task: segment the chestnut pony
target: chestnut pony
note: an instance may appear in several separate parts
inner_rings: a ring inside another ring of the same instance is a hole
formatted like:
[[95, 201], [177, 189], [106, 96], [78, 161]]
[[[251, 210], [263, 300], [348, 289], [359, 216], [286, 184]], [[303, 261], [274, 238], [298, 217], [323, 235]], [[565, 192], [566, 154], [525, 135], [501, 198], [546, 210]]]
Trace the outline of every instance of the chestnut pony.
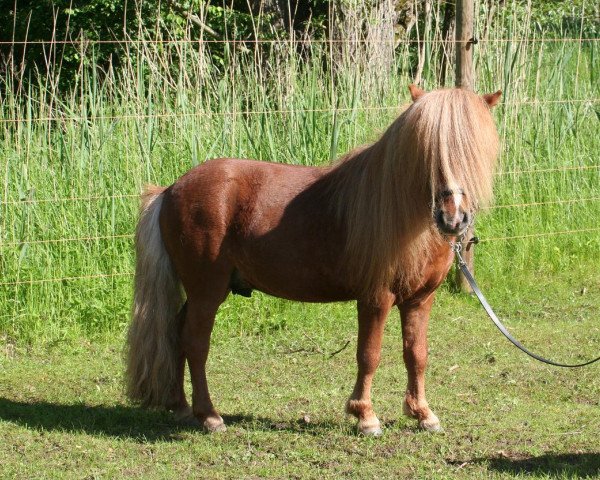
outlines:
[[[385, 321], [393, 305], [400, 309], [403, 338], [403, 355], [408, 375], [403, 413], [417, 419], [421, 428], [432, 431], [441, 428], [425, 397], [424, 375], [427, 358], [427, 326], [434, 293], [447, 274], [454, 257], [446, 240], [464, 232], [475, 210], [491, 198], [493, 170], [498, 152], [498, 135], [489, 109], [498, 102], [501, 92], [480, 96], [463, 89], [447, 89], [427, 92], [410, 85], [413, 102], [374, 144], [352, 151], [328, 168], [306, 167], [237, 159], [214, 159], [194, 168], [168, 188], [150, 187], [144, 192], [136, 239], [137, 258], [133, 318], [128, 335], [127, 396], [147, 407], [164, 407], [212, 432], [226, 429], [210, 398], [205, 369], [215, 314], [230, 292], [249, 296], [252, 288], [285, 299], [308, 302], [357, 301], [358, 319], [357, 380], [345, 410], [358, 418], [358, 430], [365, 435], [380, 435], [380, 423], [373, 410], [370, 393], [373, 376], [378, 365]], [[183, 389], [186, 360], [189, 366], [193, 390], [191, 409]]]

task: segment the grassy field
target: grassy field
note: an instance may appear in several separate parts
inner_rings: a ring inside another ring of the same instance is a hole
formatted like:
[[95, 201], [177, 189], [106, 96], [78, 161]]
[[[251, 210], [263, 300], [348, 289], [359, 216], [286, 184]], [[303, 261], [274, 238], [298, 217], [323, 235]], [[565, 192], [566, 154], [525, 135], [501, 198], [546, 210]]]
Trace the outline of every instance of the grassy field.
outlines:
[[[393, 311], [387, 327], [382, 362], [374, 384], [374, 405], [384, 425], [384, 436], [378, 440], [356, 436], [353, 421], [344, 417], [343, 406], [354, 382], [355, 314], [352, 304], [310, 305], [271, 301], [259, 294], [250, 299], [231, 299], [227, 307], [247, 311], [236, 326], [227, 326], [227, 312], [219, 316], [208, 370], [212, 394], [229, 427], [225, 434], [207, 435], [176, 424], [166, 413], [140, 410], [127, 404], [122, 387], [122, 335], [92, 341], [77, 339], [29, 348], [3, 342], [0, 359], [0, 471], [3, 478], [435, 478], [599, 478], [600, 470], [598, 435], [600, 428], [600, 379], [597, 366], [576, 370], [555, 369], [532, 361], [502, 338], [473, 299], [442, 291], [432, 314], [427, 397], [446, 429], [442, 434], [419, 433], [414, 422], [400, 415], [406, 376], [401, 361], [401, 340], [398, 313]], [[507, 319], [514, 333], [534, 350], [560, 360], [578, 360], [598, 354], [600, 293], [595, 270], [588, 270], [586, 283], [573, 283], [570, 277], [529, 279], [530, 288], [515, 298], [512, 294], [494, 296], [498, 311]], [[351, 340], [349, 346], [333, 357], [329, 356]]]
[[[403, 478], [600, 478], [600, 384], [597, 366], [571, 372], [535, 364], [501, 338], [472, 297], [453, 294], [445, 284], [433, 312], [428, 398], [447, 431], [437, 436], [422, 433], [399, 413], [405, 384], [398, 314], [389, 319], [383, 362], [374, 387], [375, 407], [385, 425], [385, 437], [377, 440], [356, 437], [353, 423], [343, 417], [343, 406], [354, 379], [355, 305], [298, 305], [256, 294], [250, 299], [230, 298], [219, 311], [209, 375], [213, 394], [230, 427], [224, 435], [209, 436], [177, 425], [164, 413], [140, 411], [127, 403], [122, 392], [122, 346], [130, 311], [134, 259], [132, 245], [140, 190], [148, 182], [166, 185], [207, 158], [228, 156], [323, 166], [354, 146], [375, 140], [407, 104], [416, 53], [401, 45], [384, 59], [378, 45], [341, 45], [338, 50], [317, 41], [296, 45], [283, 41], [251, 51], [225, 46], [223, 63], [213, 63], [200, 43], [132, 43], [121, 69], [108, 69], [102, 77], [94, 67], [94, 47], [81, 44], [82, 68], [69, 89], [58, 91], [59, 66], [30, 84], [16, 84], [16, 75], [7, 75], [0, 84], [0, 447], [0, 478], [111, 478], [115, 477], [180, 478]], [[499, 314], [518, 338], [538, 353], [566, 363], [597, 356], [600, 343], [599, 307], [600, 209], [600, 55], [598, 38], [544, 42], [531, 23], [503, 19], [504, 28], [490, 29], [476, 48], [476, 88], [483, 93], [503, 89], [503, 104], [494, 111], [504, 148], [496, 178], [495, 203], [477, 218], [476, 277]], [[425, 32], [423, 83], [426, 89], [439, 87], [439, 31]]]

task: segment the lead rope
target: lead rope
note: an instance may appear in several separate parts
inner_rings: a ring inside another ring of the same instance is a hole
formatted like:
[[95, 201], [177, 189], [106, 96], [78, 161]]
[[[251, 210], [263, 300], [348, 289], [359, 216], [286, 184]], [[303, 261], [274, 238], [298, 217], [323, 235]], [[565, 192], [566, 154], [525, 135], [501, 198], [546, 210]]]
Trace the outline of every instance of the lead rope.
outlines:
[[485, 311], [496, 326], [501, 332], [512, 344], [531, 357], [541, 362], [558, 367], [573, 368], [581, 367], [592, 364], [600, 360], [600, 357], [594, 359], [581, 364], [565, 364], [549, 360], [528, 350], [517, 340], [512, 336], [496, 315], [479, 288], [475, 280], [462, 257], [461, 253], [462, 249], [462, 238], [450, 243], [452, 250], [455, 254], [458, 262], [459, 267]]

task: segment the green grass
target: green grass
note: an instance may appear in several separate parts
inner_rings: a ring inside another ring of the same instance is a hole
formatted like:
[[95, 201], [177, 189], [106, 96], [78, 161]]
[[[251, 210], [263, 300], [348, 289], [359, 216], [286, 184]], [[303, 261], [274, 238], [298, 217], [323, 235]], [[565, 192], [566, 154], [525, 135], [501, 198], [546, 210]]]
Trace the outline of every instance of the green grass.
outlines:
[[[344, 417], [343, 406], [355, 379], [356, 313], [353, 304], [311, 305], [269, 300], [263, 295], [229, 299], [218, 317], [208, 369], [212, 396], [229, 426], [225, 434], [209, 435], [176, 424], [167, 413], [140, 410], [128, 404], [122, 392], [122, 335], [86, 340], [73, 338], [31, 347], [15, 345], [4, 339], [0, 361], [0, 470], [2, 478], [371, 478], [599, 478], [600, 452], [598, 444], [600, 384], [596, 366], [578, 370], [555, 369], [530, 360], [502, 338], [473, 298], [451, 294], [443, 288], [433, 311], [430, 332], [430, 359], [427, 377], [428, 399], [446, 429], [441, 435], [418, 432], [414, 421], [401, 416], [401, 403], [406, 381], [401, 352], [401, 334], [397, 311], [391, 314], [386, 330], [382, 362], [374, 383], [374, 406], [385, 428], [383, 439], [357, 437], [353, 421]], [[576, 282], [567, 273], [555, 278], [520, 279], [531, 287], [517, 294], [503, 291], [509, 286], [484, 285], [498, 310], [517, 337], [534, 350], [557, 360], [574, 361], [598, 355], [600, 292], [594, 270], [580, 271]], [[333, 357], [328, 356], [350, 340], [348, 347]], [[244, 313], [234, 320], [229, 315], [231, 308]]]

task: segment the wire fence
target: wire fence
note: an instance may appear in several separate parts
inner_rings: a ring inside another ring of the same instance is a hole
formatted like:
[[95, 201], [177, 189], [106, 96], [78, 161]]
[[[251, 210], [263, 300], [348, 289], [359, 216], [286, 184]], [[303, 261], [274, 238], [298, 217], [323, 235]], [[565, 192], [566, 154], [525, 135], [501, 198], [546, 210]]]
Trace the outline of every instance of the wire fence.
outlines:
[[[137, 202], [140, 196], [139, 194], [119, 194], [115, 195], [99, 195], [64, 197], [38, 198], [25, 198], [17, 200], [0, 199], [0, 207], [5, 206], [15, 206], [45, 204], [55, 204], [65, 202], [77, 202], [88, 203], [100, 201], [131, 200]], [[566, 204], [596, 201], [600, 200], [600, 196], [594, 196], [581, 198], [562, 199], [540, 202], [531, 202], [511, 204], [502, 204], [482, 207], [482, 210], [490, 210], [512, 208], [524, 208], [537, 206]], [[513, 170], [496, 172], [496, 175], [501, 176], [509, 175], [513, 176], [525, 174], [534, 175], [548, 173], [552, 173], [595, 170], [600, 170], [600, 164], [596, 165], [572, 166], [543, 169], [533, 169]], [[70, 242], [104, 239], [133, 237], [133, 235], [117, 235], [119, 236], [85, 237], [54, 239], [36, 240], [24, 240], [5, 242], [0, 242], [0, 248], [5, 247], [12, 247], [21, 245], [25, 243], [32, 244]]]
[[131, 277], [135, 274], [132, 272], [122, 272], [118, 273], [101, 273], [89, 275], [75, 276], [69, 276], [54, 278], [48, 278], [12, 281], [8, 282], [0, 282], [0, 286], [4, 287], [24, 285], [31, 285], [51, 283], [75, 281], [95, 279], [103, 279], [121, 277]]
[[[285, 40], [281, 39], [209, 39], [205, 38], [189, 39], [93, 39], [79, 38], [81, 39], [23, 40], [0, 41], [0, 45], [16, 46], [21, 45], [70, 45], [78, 47], [82, 45], [140, 45], [151, 44], [168, 45], [191, 44], [255, 44], [259, 45], [304, 44], [356, 44], [403, 45], [425, 44], [431, 41], [420, 39], [367, 39], [355, 38], [337, 39], [333, 38], [325, 39], [313, 39], [293, 38]], [[542, 37], [481, 38], [469, 40], [445, 39], [444, 43], [449, 44], [480, 43], [532, 43], [589, 42], [598, 42], [600, 38], [596, 37]]]
[[[33, 285], [62, 282], [79, 281], [84, 280], [129, 277], [134, 277], [134, 272], [118, 272], [114, 273], [99, 273], [90, 275], [74, 276], [69, 276], [53, 278], [32, 279], [12, 281], [4, 281], [0, 282], [0, 287], [7, 287], [25, 285]], [[532, 234], [509, 236], [489, 237], [479, 239], [479, 243], [484, 243], [504, 241], [530, 239], [534, 239], [554, 236], [580, 234], [581, 233], [591, 233], [600, 232], [600, 227], [595, 228], [577, 229], [566, 230], [547, 232], [541, 232]], [[119, 235], [121, 236], [94, 237], [75, 239], [79, 241], [118, 238], [133, 238], [133, 235]]]
[[[0, 243], [0, 248], [19, 247], [26, 245], [69, 243], [73, 243], [90, 242], [103, 240], [134, 239], [134, 234], [121, 234], [119, 235], [110, 235], [64, 238], [33, 240], [29, 240], [25, 239], [17, 241], [3, 242]], [[600, 227], [584, 229], [552, 232], [544, 232], [532, 234], [512, 236], [488, 237], [480, 241], [503, 241], [517, 239], [534, 238], [565, 234], [565, 233], [588, 232], [600, 231]], [[600, 197], [591, 197], [591, 198], [549, 202], [537, 202], [526, 204], [503, 205], [485, 208], [485, 209], [502, 208], [519, 208], [531, 206], [539, 206], [557, 204], [573, 203], [584, 201], [595, 201], [600, 200]]]
[[[368, 106], [349, 108], [290, 109], [252, 110], [243, 110], [220, 112], [201, 111], [197, 112], [161, 112], [145, 114], [96, 115], [84, 116], [67, 116], [61, 115], [41, 117], [21, 118], [0, 118], [0, 124], [50, 122], [89, 122], [110, 120], [114, 121], [123, 120], [163, 119], [176, 118], [244, 116], [259, 115], [283, 115], [317, 113], [324, 113], [328, 114], [388, 111], [398, 111], [402, 106]], [[579, 99], [575, 98], [562, 100], [536, 100], [538, 99], [505, 102], [501, 105], [506, 107], [528, 105], [559, 105], [580, 104], [591, 105], [600, 104], [600, 98]]]
[[[134, 194], [126, 195], [102, 196], [59, 198], [34, 200], [30, 199], [13, 201], [0, 201], [0, 206], [5, 205], [16, 205], [42, 203], [49, 203], [69, 201], [85, 202], [103, 200], [128, 199], [138, 199], [140, 195]], [[600, 200], [600, 196], [595, 196], [591, 197], [566, 199], [559, 199], [550, 201], [509, 204], [504, 204], [481, 207], [481, 210], [491, 210], [511, 208], [521, 208], [542, 206], [549, 205], [557, 205], [596, 201]], [[0, 242], [0, 247], [5, 246], [14, 246], [24, 244], [53, 243], [77, 241], [132, 237], [134, 235], [118, 235], [116, 236], [89, 237], [67, 238], [40, 240], [24, 240], [8, 242]], [[574, 168], [554, 169], [550, 171], [568, 171], [588, 169], [590, 167], [572, 167]], [[530, 170], [529, 173], [534, 172], [545, 172], [549, 170]], [[600, 170], [600, 164], [592, 167]]]

